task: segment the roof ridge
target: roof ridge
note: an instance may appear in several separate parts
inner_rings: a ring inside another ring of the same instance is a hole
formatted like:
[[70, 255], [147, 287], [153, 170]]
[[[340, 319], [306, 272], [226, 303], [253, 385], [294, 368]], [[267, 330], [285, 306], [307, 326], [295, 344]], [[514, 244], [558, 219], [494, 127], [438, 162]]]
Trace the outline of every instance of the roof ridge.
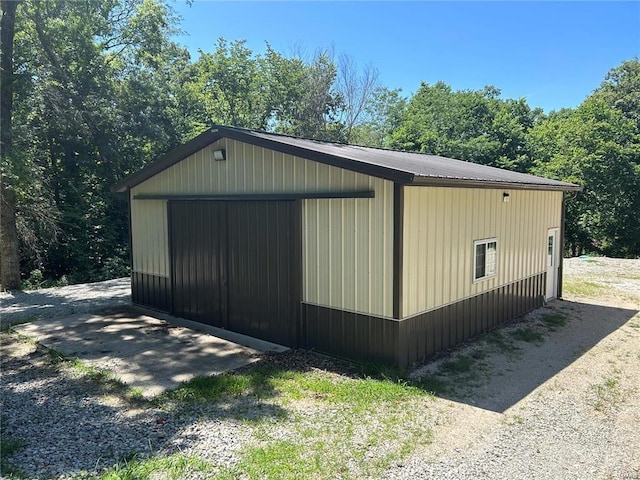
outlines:
[[211, 129], [219, 128], [247, 132], [271, 135], [300, 140], [311, 141], [329, 145], [338, 145], [390, 152], [407, 153], [421, 155], [426, 155], [437, 156], [449, 159], [448, 157], [442, 157], [441, 155], [430, 153], [405, 150], [401, 150], [384, 147], [375, 147], [359, 144], [335, 141], [330, 141], [294, 135], [264, 130], [229, 126], [216, 124], [211, 127]]

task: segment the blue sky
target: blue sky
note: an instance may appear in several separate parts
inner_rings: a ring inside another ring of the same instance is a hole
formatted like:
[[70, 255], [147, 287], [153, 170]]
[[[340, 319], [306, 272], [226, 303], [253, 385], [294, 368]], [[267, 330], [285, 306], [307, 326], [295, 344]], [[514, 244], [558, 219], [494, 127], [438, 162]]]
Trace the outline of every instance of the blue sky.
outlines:
[[331, 46], [336, 54], [348, 53], [360, 64], [371, 63], [380, 71], [380, 83], [390, 88], [401, 88], [406, 96], [416, 92], [422, 81], [431, 84], [441, 80], [457, 89], [479, 89], [486, 85], [493, 85], [501, 89], [503, 98], [526, 98], [532, 107], [542, 107], [545, 111], [578, 105], [600, 84], [608, 71], [625, 60], [640, 56], [640, 2], [364, 2], [293, 2], [230, 2], [194, 0], [191, 6], [180, 0], [174, 4], [175, 11], [183, 17], [182, 28], [187, 34], [176, 38], [180, 43], [187, 46], [195, 60], [198, 50], [213, 51], [217, 37], [233, 40], [246, 39], [248, 47], [258, 54], [264, 52], [267, 41], [279, 52], [287, 54], [300, 46], [310, 52]]

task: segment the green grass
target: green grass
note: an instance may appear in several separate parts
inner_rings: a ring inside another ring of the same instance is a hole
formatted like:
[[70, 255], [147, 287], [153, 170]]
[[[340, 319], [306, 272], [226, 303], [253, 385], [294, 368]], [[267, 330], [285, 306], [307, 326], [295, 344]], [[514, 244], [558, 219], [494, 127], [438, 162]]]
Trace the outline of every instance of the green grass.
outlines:
[[544, 341], [544, 337], [542, 334], [531, 327], [522, 327], [515, 330], [509, 332], [509, 335], [517, 341], [525, 342], [530, 343], [541, 343]]
[[456, 374], [467, 373], [471, 371], [476, 361], [474, 358], [469, 355], [463, 354], [458, 354], [453, 358], [449, 360], [444, 361], [441, 366], [442, 372], [448, 374]]
[[[420, 444], [429, 441], [431, 433], [426, 406], [434, 397], [420, 384], [415, 384], [397, 377], [398, 372], [383, 366], [367, 366], [366, 371], [374, 375], [362, 375], [363, 366], [347, 368], [337, 367], [335, 372], [312, 368], [291, 369], [264, 361], [242, 370], [211, 377], [198, 377], [159, 397], [159, 402], [168, 408], [195, 403], [220, 403], [224, 405], [228, 414], [243, 421], [252, 428], [256, 441], [241, 451], [239, 463], [235, 467], [219, 472], [215, 478], [224, 479], [246, 478], [251, 479], [272, 478], [276, 479], [311, 478], [318, 479], [375, 477], [394, 460], [402, 458]], [[244, 419], [232, 411], [238, 397], [244, 397], [245, 401], [237, 404], [244, 410], [261, 411], [264, 404], [284, 413], [274, 420], [272, 415], [256, 420], [254, 415]], [[275, 420], [279, 431], [286, 432], [286, 438], [272, 439]]]
[[420, 388], [434, 395], [446, 394], [449, 390], [449, 382], [439, 374], [432, 374], [422, 377], [416, 381], [416, 384], [420, 385]]
[[54, 365], [61, 364], [71, 369], [76, 373], [86, 379], [96, 384], [100, 385], [101, 389], [116, 393], [128, 400], [134, 402], [139, 402], [143, 401], [143, 390], [136, 387], [130, 387], [121, 381], [114, 373], [109, 370], [96, 367], [87, 364], [76, 357], [66, 355], [62, 352], [54, 348], [43, 347], [46, 351], [50, 361]]
[[621, 400], [620, 382], [618, 378], [613, 376], [610, 376], [601, 383], [592, 386], [594, 392], [595, 398], [593, 405], [595, 409], [602, 412], [619, 404]]
[[22, 440], [3, 434], [0, 440], [0, 474], [8, 478], [21, 477], [23, 473], [21, 469], [11, 461], [11, 456], [16, 453], [22, 450], [26, 447], [26, 443]]
[[306, 449], [301, 445], [288, 440], [279, 440], [260, 447], [256, 447], [248, 450], [239, 465], [224, 471], [215, 478], [222, 480], [233, 480], [240, 477], [252, 479], [285, 479], [313, 478], [317, 472], [323, 472], [323, 463], [329, 460], [320, 458], [315, 455], [305, 454]]
[[566, 293], [579, 296], [597, 296], [603, 293], [607, 290], [606, 287], [599, 283], [578, 278], [566, 276], [563, 282], [563, 291]]
[[487, 344], [497, 348], [499, 352], [506, 353], [512, 353], [516, 352], [521, 349], [514, 343], [513, 338], [508, 338], [502, 331], [496, 330], [489, 333], [484, 336], [483, 339]]
[[267, 388], [267, 378], [259, 372], [252, 372], [245, 374], [237, 374], [229, 373], [213, 376], [198, 376], [182, 384], [178, 387], [161, 395], [158, 399], [159, 401], [170, 400], [185, 402], [214, 402], [230, 396], [236, 396], [251, 392], [258, 393]]
[[120, 463], [102, 473], [99, 478], [101, 480], [142, 480], [163, 479], [178, 480], [186, 477], [196, 472], [203, 474], [211, 473], [213, 470], [213, 466], [197, 458], [178, 454], [166, 457], [145, 459], [139, 459], [135, 457]]
[[558, 313], [553, 313], [549, 314], [545, 314], [541, 319], [541, 320], [550, 330], [554, 331], [561, 327], [565, 326], [567, 322], [567, 318], [566, 315]]

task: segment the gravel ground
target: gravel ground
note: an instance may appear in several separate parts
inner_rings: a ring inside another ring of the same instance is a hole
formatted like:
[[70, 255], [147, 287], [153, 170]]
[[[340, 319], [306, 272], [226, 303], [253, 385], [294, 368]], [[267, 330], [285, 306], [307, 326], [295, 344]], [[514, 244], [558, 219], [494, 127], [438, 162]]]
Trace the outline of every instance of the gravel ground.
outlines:
[[43, 289], [30, 291], [0, 292], [0, 321], [11, 324], [27, 320], [53, 318], [79, 313], [85, 313], [105, 308], [129, 303], [131, 290], [129, 277], [100, 282], [74, 285], [64, 287]]
[[[603, 258], [577, 259], [564, 260], [564, 274], [567, 281], [591, 281], [607, 287], [598, 298], [572, 297], [566, 294], [564, 301], [555, 301], [529, 315], [523, 323], [504, 328], [504, 334], [523, 328], [540, 328], [539, 321], [545, 314], [566, 314], [569, 320], [564, 327], [546, 333], [544, 342], [525, 345], [522, 354], [515, 356], [495, 353], [486, 358], [482, 377], [460, 392], [438, 400], [440, 408], [448, 413], [443, 427], [436, 430], [432, 444], [416, 451], [400, 466], [390, 469], [384, 477], [389, 480], [412, 479], [640, 479], [640, 313], [640, 260], [624, 260]], [[422, 375], [436, 371], [441, 362], [433, 362], [413, 374]], [[482, 347], [473, 344], [460, 352], [470, 354]]]
[[[382, 477], [389, 480], [412, 479], [640, 479], [640, 275], [640, 260], [595, 259], [589, 261], [574, 259], [565, 262], [565, 278], [598, 280], [610, 288], [599, 298], [575, 298], [567, 297], [531, 314], [524, 323], [504, 329], [505, 335], [523, 325], [543, 331], [544, 342], [518, 343], [519, 354], [488, 351], [479, 374], [456, 392], [441, 395], [423, 406], [426, 418], [434, 418], [432, 443], [419, 448], [386, 471]], [[200, 405], [192, 409], [161, 409], [128, 401], [84, 377], [64, 363], [53, 364], [43, 348], [3, 333], [1, 391], [2, 436], [26, 439], [26, 447], [12, 456], [10, 460], [21, 467], [27, 478], [88, 478], [134, 453], [162, 455], [177, 453], [197, 456], [223, 468], [237, 463], [242, 448], [255, 440], [254, 427], [230, 412], [246, 411], [247, 415], [264, 419], [279, 415], [272, 403], [254, 404], [239, 396], [237, 405]], [[10, 295], [1, 293], [3, 322], [15, 322], [36, 316], [44, 318], [87, 311], [129, 301], [128, 279], [118, 280]], [[566, 325], [556, 329], [544, 329], [539, 320], [549, 313], [560, 313], [569, 317]], [[417, 376], [437, 368], [445, 358], [418, 369]], [[276, 421], [268, 421], [275, 435], [285, 427]], [[458, 354], [472, 353], [478, 344], [462, 348]]]
[[124, 401], [107, 388], [102, 388], [64, 363], [53, 363], [45, 351], [32, 343], [11, 341], [3, 346], [1, 390], [2, 394], [2, 436], [25, 440], [26, 447], [11, 457], [12, 464], [19, 466], [26, 478], [48, 479], [91, 478], [104, 469], [134, 455], [143, 457], [152, 453], [160, 457], [177, 453], [197, 456], [221, 467], [229, 466], [236, 462], [238, 448], [251, 437], [251, 429], [228, 416], [225, 410], [219, 406], [200, 406], [193, 410], [158, 409], [142, 403]]

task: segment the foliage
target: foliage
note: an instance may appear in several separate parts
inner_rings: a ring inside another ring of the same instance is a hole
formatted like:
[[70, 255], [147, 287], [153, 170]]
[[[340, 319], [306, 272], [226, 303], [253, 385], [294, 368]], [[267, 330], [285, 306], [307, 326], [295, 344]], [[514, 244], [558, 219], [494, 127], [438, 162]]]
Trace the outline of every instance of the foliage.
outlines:
[[640, 209], [640, 133], [636, 123], [597, 92], [575, 109], [548, 116], [530, 131], [530, 142], [532, 153], [536, 160], [535, 173], [580, 184], [584, 189], [567, 203], [566, 217], [567, 221], [566, 232], [567, 243], [572, 256], [587, 252], [596, 252], [611, 256], [640, 256], [640, 224], [637, 220], [637, 213]]
[[166, 457], [150, 458], [139, 458], [135, 456], [129, 459], [126, 459], [101, 473], [100, 480], [150, 480], [160, 478], [175, 480], [184, 478], [188, 478], [192, 475], [197, 475], [210, 474], [213, 469], [213, 466], [202, 460], [196, 457], [179, 454], [174, 454]]
[[[608, 74], [600, 88], [576, 110], [563, 110], [544, 116], [524, 100], [502, 99], [498, 89], [490, 86], [478, 91], [455, 91], [445, 83], [425, 84], [410, 98], [379, 84], [377, 70], [370, 65], [360, 66], [346, 54], [335, 59], [332, 50], [286, 55], [267, 45], [263, 55], [251, 51], [244, 41], [217, 40], [212, 52], [201, 51], [197, 60], [192, 60], [187, 50], [170, 39], [178, 31], [178, 20], [167, 0], [89, 0], [82, 2], [24, 0], [20, 3], [2, 2], [3, 7], [16, 6], [15, 37], [12, 43], [12, 72], [3, 71], [4, 87], [3, 108], [11, 106], [10, 123], [3, 117], [2, 188], [7, 209], [5, 235], [13, 228], [19, 241], [21, 279], [25, 287], [43, 286], [47, 280], [65, 277], [70, 282], [95, 281], [129, 273], [127, 198], [110, 192], [110, 185], [216, 123], [271, 131], [309, 138], [430, 153], [573, 181], [584, 185], [584, 191], [567, 203], [567, 240], [572, 253], [590, 251], [623, 256], [640, 256], [640, 226], [635, 217], [640, 208], [639, 138], [640, 126], [640, 65], [637, 59], [623, 63]], [[40, 279], [28, 274], [37, 270], [43, 275]]]
[[454, 91], [442, 81], [432, 86], [424, 83], [410, 100], [399, 124], [390, 137], [388, 144], [392, 148], [440, 155], [487, 165], [526, 171], [529, 165], [527, 156], [526, 133], [540, 113], [539, 109], [531, 110], [525, 100], [500, 100], [500, 90], [490, 86], [478, 91]]
[[22, 478], [23, 476], [22, 469], [14, 464], [11, 459], [12, 455], [24, 449], [27, 444], [25, 441], [11, 437], [5, 434], [1, 440], [0, 438], [0, 473], [7, 478]]

